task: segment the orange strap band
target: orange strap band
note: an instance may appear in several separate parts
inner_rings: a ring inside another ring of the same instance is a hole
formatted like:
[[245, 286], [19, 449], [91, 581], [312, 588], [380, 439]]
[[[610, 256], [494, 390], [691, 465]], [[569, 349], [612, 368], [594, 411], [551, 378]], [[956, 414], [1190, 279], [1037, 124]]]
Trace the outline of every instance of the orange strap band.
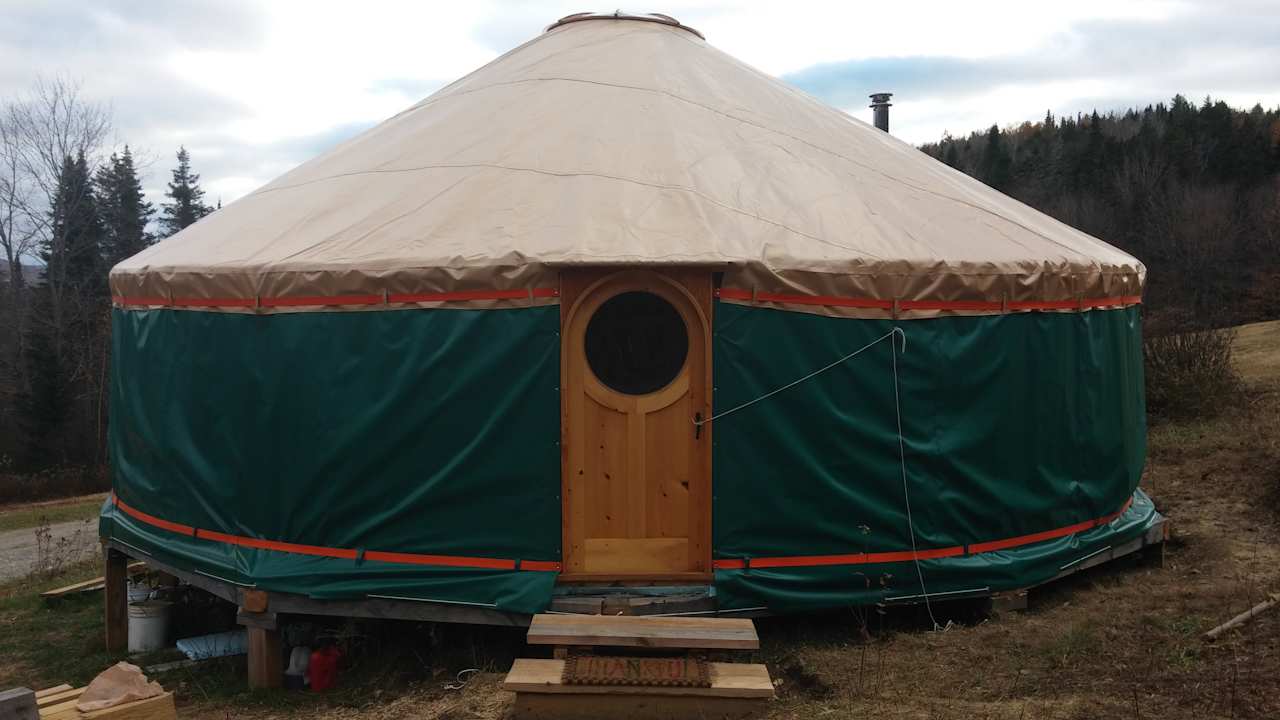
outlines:
[[[111, 498], [113, 505], [132, 517], [149, 525], [172, 532], [201, 540], [257, 549], [306, 555], [355, 560], [361, 555], [357, 549], [327, 547], [276, 541], [229, 534], [203, 529], [172, 522], [146, 513], [125, 503], [113, 492]], [[366, 551], [363, 555], [365, 560], [376, 562], [501, 570], [518, 570], [538, 572], [559, 572], [561, 567], [559, 562], [422, 554], [379, 551]]]
[[548, 288], [464, 291], [431, 293], [349, 294], [345, 295], [244, 298], [171, 298], [148, 296], [112, 296], [113, 305], [119, 307], [239, 308], [363, 306], [433, 302], [460, 302], [494, 300], [511, 300], [555, 298], [559, 296], [558, 288]]
[[[961, 300], [953, 301], [929, 300], [897, 300], [897, 309], [904, 311], [913, 310], [944, 310], [974, 312], [995, 312], [1033, 310], [1076, 310], [1084, 308], [1122, 307], [1141, 303], [1141, 296], [1121, 296], [1115, 297], [1078, 300], [1044, 301], [982, 301]], [[787, 304], [890, 310], [895, 310], [895, 301], [891, 299], [860, 298], [756, 292], [735, 288], [720, 288], [715, 295], [722, 299]]]
[[981, 554], [1035, 543], [1067, 536], [1108, 524], [1127, 510], [1133, 502], [1131, 497], [1117, 511], [1101, 517], [1051, 530], [994, 541], [926, 550], [830, 555], [718, 559], [713, 562], [714, 569], [732, 570], [791, 567], [808, 567], [838, 565], [855, 565], [905, 562]]

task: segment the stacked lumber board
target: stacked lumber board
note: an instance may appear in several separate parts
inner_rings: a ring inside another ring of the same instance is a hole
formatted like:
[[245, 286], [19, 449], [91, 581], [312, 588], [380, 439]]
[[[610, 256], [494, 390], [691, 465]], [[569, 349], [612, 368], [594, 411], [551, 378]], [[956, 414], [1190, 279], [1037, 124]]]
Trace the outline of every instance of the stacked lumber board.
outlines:
[[172, 692], [166, 692], [161, 695], [86, 713], [79, 711], [76, 707], [80, 696], [85, 691], [85, 687], [75, 688], [65, 684], [35, 692], [40, 720], [174, 720], [177, 716]]
[[[46, 591], [41, 593], [40, 597], [46, 601], [55, 600], [73, 594], [102, 590], [105, 586], [105, 576], [99, 577]], [[130, 576], [142, 573], [146, 570], [145, 562], [137, 561], [130, 563], [127, 567], [127, 572]]]
[[741, 718], [763, 713], [775, 691], [766, 666], [757, 663], [707, 662], [709, 686], [606, 684], [571, 684], [565, 681], [567, 656], [611, 648], [652, 657], [654, 653], [668, 656], [685, 655], [700, 657], [707, 651], [750, 651], [758, 649], [759, 641], [752, 620], [738, 619], [634, 616], [568, 615], [536, 615], [529, 626], [528, 643], [553, 647], [553, 659], [517, 658], [502, 687], [517, 694], [514, 715], [521, 720], [604, 717], [643, 720], [662, 718]]

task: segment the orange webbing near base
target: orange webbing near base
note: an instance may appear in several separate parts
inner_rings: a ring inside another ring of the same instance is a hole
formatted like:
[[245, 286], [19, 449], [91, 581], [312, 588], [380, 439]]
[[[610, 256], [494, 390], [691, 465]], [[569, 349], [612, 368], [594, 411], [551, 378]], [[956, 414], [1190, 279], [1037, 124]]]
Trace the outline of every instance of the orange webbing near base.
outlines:
[[[141, 511], [125, 503], [113, 491], [111, 498], [113, 505], [128, 515], [151, 526], [197, 539], [243, 547], [280, 552], [354, 560], [360, 557], [360, 550], [348, 548], [335, 548], [277, 541], [235, 535], [197, 528], [168, 521]], [[362, 558], [367, 561], [403, 564], [537, 572], [559, 572], [561, 563], [549, 561], [528, 561], [509, 559], [439, 555], [377, 551], [365, 551]]]
[[789, 567], [809, 567], [835, 565], [852, 565], [906, 562], [981, 554], [1035, 543], [1067, 536], [1108, 524], [1126, 511], [1132, 504], [1131, 496], [1119, 510], [1101, 517], [1046, 531], [1004, 539], [974, 544], [916, 551], [904, 551], [829, 555], [738, 558], [713, 560], [714, 569], [731, 570]]

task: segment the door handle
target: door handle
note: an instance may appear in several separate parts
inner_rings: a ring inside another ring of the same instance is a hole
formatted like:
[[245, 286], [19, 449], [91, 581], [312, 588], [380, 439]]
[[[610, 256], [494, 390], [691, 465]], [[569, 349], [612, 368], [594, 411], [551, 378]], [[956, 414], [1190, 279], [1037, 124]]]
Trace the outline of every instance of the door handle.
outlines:
[[695, 440], [700, 439], [701, 434], [703, 425], [701, 411], [695, 413], [694, 423], [695, 429]]

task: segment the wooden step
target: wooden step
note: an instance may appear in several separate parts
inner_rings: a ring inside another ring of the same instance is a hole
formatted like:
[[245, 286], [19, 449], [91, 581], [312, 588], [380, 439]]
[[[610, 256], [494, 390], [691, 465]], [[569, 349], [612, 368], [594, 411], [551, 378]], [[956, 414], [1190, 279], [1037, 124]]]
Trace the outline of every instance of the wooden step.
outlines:
[[592, 646], [693, 649], [755, 650], [759, 648], [759, 640], [753, 623], [750, 619], [675, 617], [579, 615], [558, 615], [540, 614], [533, 617], [527, 636], [528, 644], [583, 647]]
[[567, 685], [562, 682], [565, 660], [517, 659], [503, 684], [503, 689], [517, 693], [512, 716], [518, 720], [554, 720], [613, 718], [620, 720], [671, 720], [677, 718], [696, 718], [700, 720], [744, 718], [764, 713], [775, 692], [767, 668], [763, 664], [709, 663], [711, 688], [647, 686], [597, 685]]
[[710, 688], [667, 686], [586, 685], [567, 685], [562, 682], [565, 660], [517, 658], [503, 684], [504, 689], [515, 692], [577, 694], [685, 695], [692, 696], [744, 698], [769, 698], [774, 696], [774, 688], [766, 665], [754, 663], [708, 663], [711, 682]]

